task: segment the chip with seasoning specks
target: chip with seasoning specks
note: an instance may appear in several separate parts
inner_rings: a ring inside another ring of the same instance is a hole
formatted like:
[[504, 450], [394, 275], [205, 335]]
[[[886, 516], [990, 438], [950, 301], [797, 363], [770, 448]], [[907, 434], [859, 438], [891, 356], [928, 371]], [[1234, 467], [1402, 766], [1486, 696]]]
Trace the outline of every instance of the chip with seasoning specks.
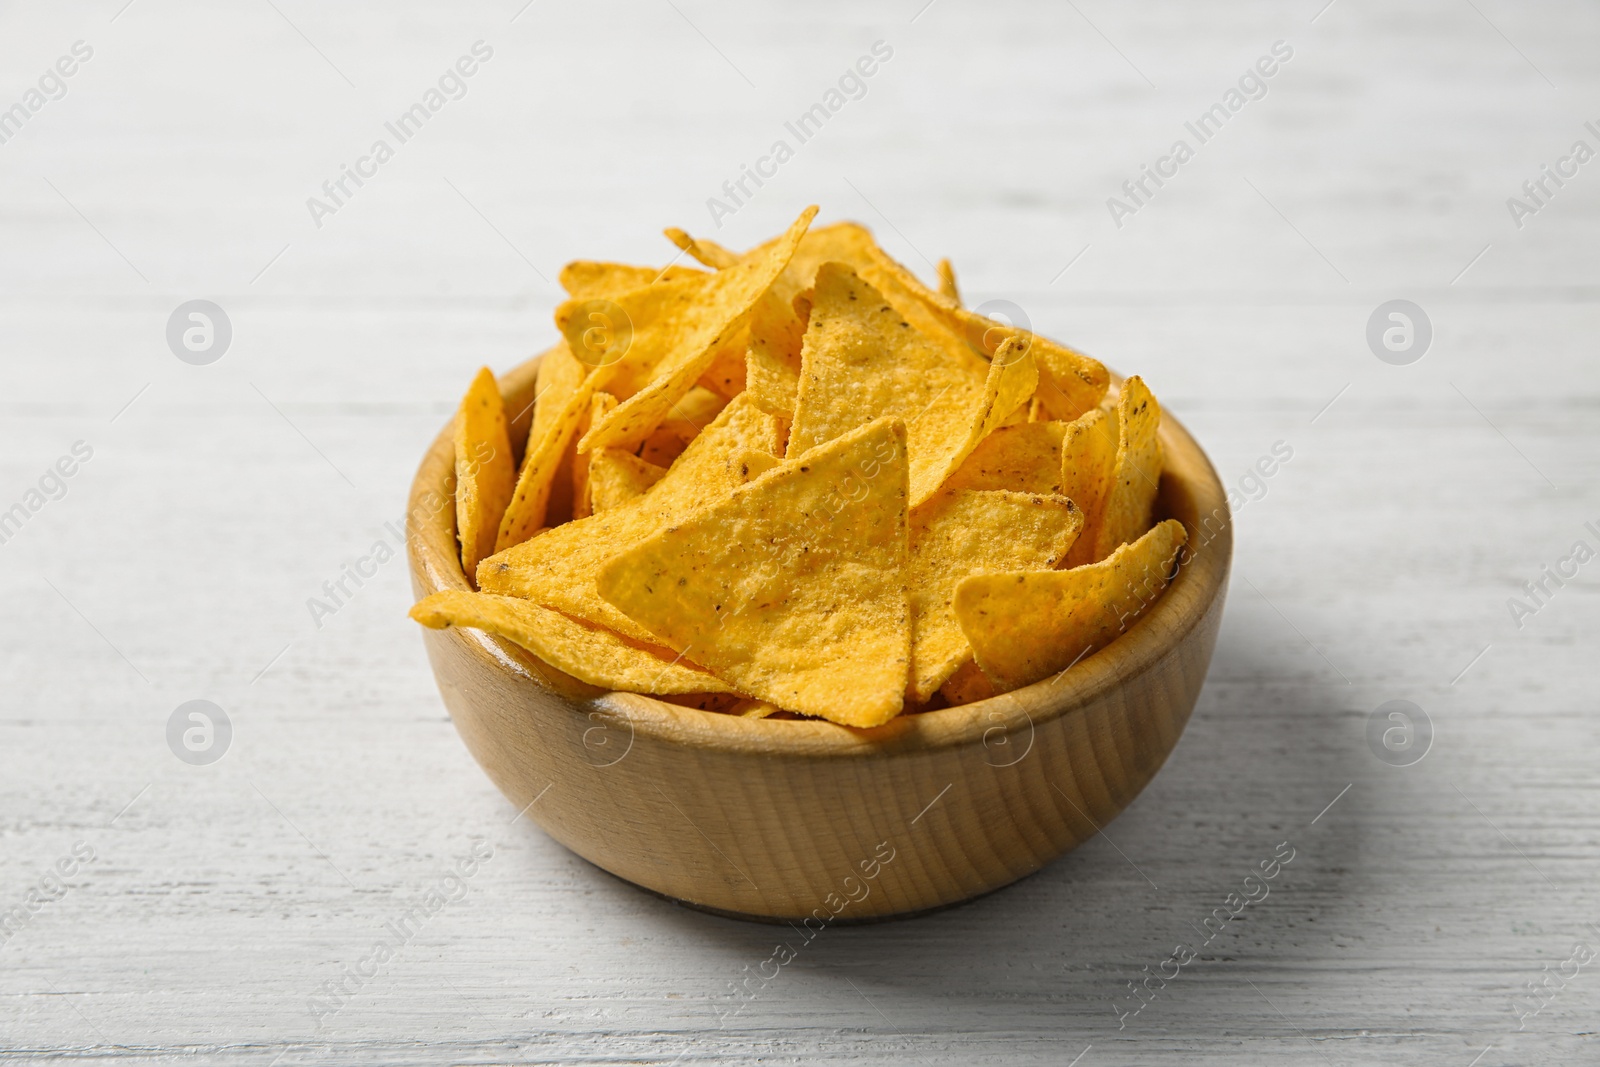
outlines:
[[741, 692], [791, 710], [855, 727], [881, 726], [902, 711], [912, 639], [906, 586], [908, 493], [905, 426], [898, 419], [882, 418], [789, 460], [697, 515], [666, 528], [607, 562], [596, 581], [600, 596], [645, 629]]
[[974, 652], [976, 662], [997, 693], [1041, 681], [1068, 669], [1124, 632], [1165, 591], [1176, 558], [1187, 538], [1183, 524], [1169, 518], [1132, 543], [1121, 546], [1103, 561], [1064, 571], [1021, 571], [992, 573], [965, 578], [955, 590], [954, 612]]
[[[751, 719], [741, 730], [874, 729], [906, 714], [968, 714], [963, 707], [1057, 675], [1116, 638], [1164, 593], [1187, 535], [1162, 509], [1161, 408], [1141, 377], [1127, 377], [1110, 397], [1111, 375], [1101, 363], [1020, 323], [1000, 322], [965, 307], [948, 259], [923, 282], [852, 221], [813, 226], [816, 208], [806, 208], [782, 234], [749, 247], [731, 247], [669, 227], [674, 262], [662, 267], [577, 259], [559, 273], [568, 296], [553, 316], [559, 341], [539, 363], [532, 410], [508, 411], [487, 368], [474, 379], [453, 426], [461, 576], [411, 611], [427, 627], [477, 629], [511, 641], [554, 677], [659, 698], [673, 715]], [[519, 454], [508, 426], [529, 427]]]
[[1083, 527], [1083, 516], [1072, 501], [1062, 496], [995, 490], [944, 489], [911, 513], [907, 577], [913, 613], [913, 668], [908, 689], [909, 700], [919, 703], [927, 701], [973, 653], [954, 614], [953, 599], [957, 586], [966, 578], [991, 571], [1050, 570], [1059, 564]]
[[511, 640], [550, 664], [588, 684], [615, 690], [663, 695], [731, 691], [711, 675], [665, 649], [630, 640], [602, 628], [588, 626], [519, 598], [461, 591], [441, 591], [413, 605], [410, 617], [427, 627], [440, 630], [452, 626], [474, 628]]
[[502, 515], [513, 493], [515, 474], [503, 402], [496, 380], [488, 368], [480, 369], [459, 407], [455, 430], [456, 517], [462, 567], [466, 574], [473, 574], [479, 560], [492, 553]]

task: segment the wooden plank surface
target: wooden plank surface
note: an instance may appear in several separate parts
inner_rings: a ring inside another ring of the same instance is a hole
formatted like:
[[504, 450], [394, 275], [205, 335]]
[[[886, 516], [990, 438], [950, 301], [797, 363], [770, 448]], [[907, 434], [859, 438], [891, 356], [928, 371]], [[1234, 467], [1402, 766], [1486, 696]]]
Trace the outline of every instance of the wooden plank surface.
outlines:
[[[0, 513], [81, 442], [93, 453], [0, 547], [0, 910], [27, 915], [0, 947], [0, 1056], [17, 1062], [426, 1063], [922, 1062], [955, 1064], [1594, 1063], [1600, 975], [1568, 962], [1576, 943], [1600, 947], [1600, 828], [1593, 677], [1600, 563], [1592, 563], [1516, 621], [1507, 602], [1599, 528], [1600, 161], [1585, 164], [1517, 227], [1505, 202], [1600, 124], [1594, 7], [1571, 2], [1243, 3], [1203, 12], [1179, 3], [650, 4], [224, 5], [117, 0], [0, 10], [0, 109], [18, 101], [80, 39], [94, 52], [0, 149]], [[813, 200], [827, 218], [858, 217], [923, 276], [950, 254], [970, 302], [1010, 299], [1039, 327], [1146, 378], [1243, 494], [1233, 588], [1209, 683], [1171, 763], [1105, 836], [1012, 888], [937, 916], [822, 934], [747, 1003], [735, 991], [786, 933], [679, 909], [593, 870], [514, 817], [455, 738], [423, 660], [400, 559], [381, 564], [332, 616], [315, 620], [306, 602], [392, 533], [414, 465], [478, 364], [503, 369], [548, 344], [557, 270], [568, 257], [666, 261], [660, 226], [680, 224], [736, 246], [768, 235]], [[493, 56], [319, 228], [306, 205], [481, 39]], [[706, 205], [880, 40], [893, 54], [720, 228]], [[1129, 984], [1161, 966], [1285, 840], [1295, 859], [1138, 1013]], [[493, 855], [331, 1014], [319, 998], [473, 849]], [[221, 304], [234, 327], [230, 350], [208, 367], [179, 362], [163, 335], [174, 307], [199, 297]], [[1374, 308], [1399, 297], [1421, 305], [1434, 328], [1428, 353], [1406, 367], [1379, 362], [1364, 336]], [[191, 767], [168, 750], [167, 719], [192, 698], [223, 706], [235, 733], [223, 760]], [[1425, 709], [1435, 740], [1420, 763], [1390, 767], [1367, 744], [1368, 716], [1396, 698]], [[1294, 53], [1204, 145], [1185, 130], [1280, 40]], [[1182, 137], [1195, 154], [1117, 228], [1105, 202]], [[1268, 479], [1246, 480], [1280, 440], [1294, 452]], [[1516, 998], [1544, 979], [1543, 1010], [1519, 1023]]]

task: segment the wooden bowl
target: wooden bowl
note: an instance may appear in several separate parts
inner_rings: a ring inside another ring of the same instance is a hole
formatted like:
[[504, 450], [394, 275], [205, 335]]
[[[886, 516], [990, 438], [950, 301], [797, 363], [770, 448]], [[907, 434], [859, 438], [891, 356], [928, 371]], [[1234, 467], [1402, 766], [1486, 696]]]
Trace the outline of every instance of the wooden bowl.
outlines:
[[[1014, 882], [1088, 839], [1129, 804], [1162, 765], [1188, 720], [1206, 674], [1221, 616], [1231, 556], [1231, 523], [1224, 490], [1201, 448], [1169, 414], [1160, 429], [1165, 458], [1157, 516], [1182, 520], [1190, 537], [1186, 561], [1165, 593], [1125, 635], [1060, 676], [987, 701], [898, 718], [880, 729], [856, 730], [821, 721], [755, 720], [685, 708], [643, 695], [609, 692], [574, 679], [513, 644], [472, 629], [420, 630], [441, 692], [463, 741], [499, 789], [549, 835], [592, 863], [639, 886], [693, 906], [740, 917], [820, 926], [918, 913], [967, 900]], [[416, 596], [465, 587], [454, 530], [452, 435], [447, 425], [423, 459], [412, 489], [408, 519], [409, 559]], [[537, 357], [501, 379], [516, 441], [526, 437]]]

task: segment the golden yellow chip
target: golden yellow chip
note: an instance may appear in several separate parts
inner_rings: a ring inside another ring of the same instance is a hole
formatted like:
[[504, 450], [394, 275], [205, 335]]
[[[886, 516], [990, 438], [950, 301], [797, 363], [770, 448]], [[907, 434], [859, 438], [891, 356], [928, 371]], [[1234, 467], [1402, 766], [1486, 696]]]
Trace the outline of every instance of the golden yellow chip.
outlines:
[[768, 702], [753, 700], [744, 700], [729, 709], [729, 714], [737, 715], [744, 718], [757, 719], [767, 718], [783, 710]]
[[1030, 356], [1008, 348], [1008, 358], [986, 362], [964, 343], [943, 344], [920, 333], [875, 289], [843, 264], [829, 263], [819, 268], [802, 358], [802, 372], [787, 454], [796, 455], [882, 416], [898, 417], [907, 423], [912, 507], [929, 498], [980, 442], [1031, 395], [1038, 377]]
[[907, 699], [917, 703], [927, 702], [973, 653], [955, 617], [952, 602], [957, 585], [972, 575], [996, 571], [1048, 570], [1058, 565], [1082, 529], [1084, 516], [1066, 497], [998, 490], [982, 491], [944, 489], [910, 513], [907, 579], [913, 619], [912, 673]]
[[1183, 524], [1169, 518], [1135, 541], [1120, 547], [1102, 562], [1063, 571], [1030, 571], [991, 573], [967, 578], [955, 589], [954, 610], [963, 632], [971, 644], [977, 662], [997, 692], [1004, 692], [1043, 680], [1062, 671], [1107, 644], [1123, 632], [1164, 590], [1178, 553], [1187, 538]]
[[969, 657], [952, 675], [939, 692], [949, 706], [957, 706], [989, 698], [996, 695], [992, 685], [973, 659]]
[[486, 367], [479, 370], [462, 401], [455, 425], [456, 516], [461, 558], [464, 573], [472, 577], [479, 561], [492, 553], [500, 521], [511, 498], [516, 478], [502, 396], [492, 372]]
[[589, 299], [612, 296], [655, 283], [704, 276], [703, 272], [688, 267], [672, 265], [662, 268], [657, 268], [596, 261], [574, 261], [564, 267], [559, 276], [559, 282], [573, 299]]
[[949, 258], [942, 258], [937, 265], [938, 291], [940, 295], [958, 304], [960, 303], [960, 294], [952, 264]]
[[674, 405], [669, 415], [645, 440], [636, 453], [649, 463], [665, 467], [671, 465], [700, 431], [713, 420], [726, 404], [727, 400], [708, 388], [696, 386]]
[[669, 226], [664, 232], [668, 239], [678, 247], [704, 265], [713, 269], [721, 269], [732, 266], [739, 258], [737, 254], [710, 240], [694, 238], [681, 229]]
[[1054, 420], [1001, 427], [981, 442], [944, 484], [943, 489], [1012, 490], [1021, 492], [1072, 495], [1063, 491], [1061, 450], [1063, 437], [1068, 424]]
[[[808, 207], [780, 240], [767, 251], [749, 254], [724, 270], [685, 282], [666, 282], [618, 295], [614, 303], [630, 329], [626, 350], [612, 363], [609, 348], [599, 352], [600, 368], [593, 374], [622, 401], [619, 406], [585, 435], [578, 445], [579, 452], [599, 447], [626, 447], [640, 445], [705, 372], [744, 324], [754, 304], [782, 271], [817, 210]], [[556, 313], [557, 324], [568, 336], [569, 346], [588, 329], [579, 313], [582, 302], [567, 301]]]
[[[584, 368], [564, 345], [558, 345], [541, 359], [537, 384], [537, 397], [526, 449], [511, 501], [505, 510], [497, 535], [495, 549], [499, 552], [527, 538], [535, 530], [544, 526], [559, 472], [583, 416], [588, 412], [594, 377], [584, 378]], [[569, 478], [558, 480], [563, 492], [570, 486]], [[570, 511], [570, 506], [557, 506], [557, 512]]]
[[410, 608], [410, 617], [433, 630], [456, 626], [482, 630], [512, 641], [558, 669], [586, 683], [617, 691], [663, 694], [733, 692], [723, 682], [666, 649], [632, 641], [604, 629], [586, 625], [520, 598], [452, 590], [432, 594]]
[[704, 386], [695, 386], [673, 404], [667, 417], [663, 419], [658, 429], [673, 433], [686, 445], [701, 433], [727, 405], [729, 399]]
[[1061, 447], [1061, 491], [1077, 503], [1087, 518], [1084, 533], [1068, 554], [1066, 566], [1075, 567], [1096, 561], [1095, 544], [1102, 504], [1113, 478], [1118, 444], [1118, 419], [1115, 411], [1097, 408], [1066, 424]]
[[748, 335], [745, 329], [736, 330], [732, 341], [718, 350], [709, 367], [699, 378], [695, 387], [707, 389], [726, 400], [744, 391], [746, 387], [746, 354], [748, 347]]
[[748, 331], [745, 374], [746, 390], [759, 407], [786, 420], [792, 420], [798, 388], [802, 346], [806, 325], [791, 305], [785, 305], [776, 285], [758, 301], [752, 313]]
[[667, 468], [647, 461], [624, 450], [607, 448], [589, 453], [589, 486], [591, 501], [591, 515], [603, 512], [640, 497], [667, 473]]
[[848, 726], [879, 726], [897, 715], [904, 703], [911, 638], [905, 585], [907, 492], [904, 425], [897, 419], [879, 419], [767, 472], [723, 501], [670, 526], [611, 560], [600, 570], [599, 594], [667, 645], [680, 650], [742, 692], [803, 714], [820, 716]]
[[912, 294], [929, 307], [932, 312], [966, 337], [969, 342], [985, 353], [996, 353], [1005, 340], [1020, 339], [1037, 360], [1041, 377], [1050, 387], [1045, 394], [1061, 397], [1056, 417], [1070, 419], [1098, 406], [1109, 386], [1109, 374], [1103, 364], [1088, 356], [1021, 328], [994, 321], [962, 307], [957, 300], [927, 288], [914, 275], [875, 244], [871, 244], [868, 250], [881, 273], [872, 279], [876, 286], [879, 277], [893, 278], [905, 292]]
[[777, 453], [778, 420], [756, 408], [741, 396], [730, 402], [713, 423], [694, 440], [657, 484], [636, 500], [557, 527], [481, 562], [478, 569], [479, 588], [487, 592], [519, 596], [643, 641], [655, 640], [649, 632], [600, 598], [595, 588], [595, 576], [606, 560], [646, 539], [662, 526], [681, 521], [702, 508], [721, 501], [744, 483], [743, 460], [749, 451]]
[[1124, 380], [1118, 400], [1118, 445], [1112, 475], [1095, 520], [1095, 560], [1104, 559], [1119, 545], [1131, 542], [1149, 528], [1160, 479], [1162, 462], [1158, 433], [1160, 410], [1157, 401], [1137, 375]]
[[[592, 513], [592, 503], [590, 491], [591, 454], [574, 454], [571, 458], [572, 518], [582, 518]], [[599, 392], [592, 396], [589, 411], [580, 422], [575, 432], [580, 437], [587, 429], [617, 405], [616, 398], [607, 393]]]
[[[746, 385], [760, 407], [785, 419], [792, 419], [799, 376], [802, 338], [806, 328], [806, 309], [796, 306], [801, 296], [812, 288], [818, 270], [824, 262], [844, 263], [880, 292], [921, 333], [942, 345], [965, 345], [964, 340], [895, 277], [883, 271], [872, 253], [876, 246], [869, 231], [855, 223], [843, 222], [808, 230], [784, 270], [752, 313], [746, 371]], [[729, 253], [703, 240], [697, 241], [681, 231], [667, 231], [671, 239], [709, 265], [722, 264]], [[771, 248], [771, 241], [754, 251]]]

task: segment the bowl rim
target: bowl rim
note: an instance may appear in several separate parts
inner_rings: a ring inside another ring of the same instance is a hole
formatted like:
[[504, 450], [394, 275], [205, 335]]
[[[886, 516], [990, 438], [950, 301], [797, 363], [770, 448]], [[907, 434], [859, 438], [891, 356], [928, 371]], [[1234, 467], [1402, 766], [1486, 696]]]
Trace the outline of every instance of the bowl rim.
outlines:
[[[774, 756], [815, 757], [864, 756], [890, 749], [919, 750], [994, 743], [995, 739], [1033, 728], [1090, 706], [1133, 676], [1152, 670], [1180, 647], [1226, 589], [1232, 554], [1232, 520], [1227, 494], [1208, 457], [1180, 421], [1164, 408], [1158, 433], [1164, 457], [1158, 512], [1172, 512], [1172, 497], [1188, 500], [1194, 521], [1179, 515], [1190, 540], [1181, 553], [1178, 573], [1160, 598], [1114, 641], [1054, 677], [986, 699], [952, 707], [901, 715], [881, 727], [855, 728], [821, 720], [753, 719], [678, 705], [644, 694], [609, 691], [575, 679], [510, 641], [476, 629], [452, 627], [429, 635], [462, 642], [490, 669], [505, 670], [536, 686], [579, 716], [608, 711], [625, 717], [633, 738]], [[454, 508], [454, 413], [425, 451], [409, 492], [405, 535], [413, 585], [418, 598], [446, 589], [472, 590], [460, 563]], [[541, 352], [498, 378], [503, 396], [531, 396]], [[574, 688], [594, 691], [583, 700], [554, 689], [544, 672], [560, 674]], [[1220, 519], [1214, 530], [1207, 522], [1201, 541], [1203, 519]]]

